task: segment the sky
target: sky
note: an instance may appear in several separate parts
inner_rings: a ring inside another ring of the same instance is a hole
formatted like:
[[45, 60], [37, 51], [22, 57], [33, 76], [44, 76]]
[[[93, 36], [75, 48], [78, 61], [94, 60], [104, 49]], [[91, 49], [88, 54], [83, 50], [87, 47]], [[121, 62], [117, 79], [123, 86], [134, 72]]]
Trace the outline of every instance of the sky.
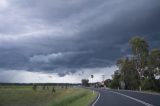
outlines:
[[12, 82], [22, 83], [39, 82], [46, 83], [51, 82], [66, 83], [80, 83], [82, 78], [90, 79], [90, 75], [94, 75], [93, 82], [102, 81], [102, 75], [105, 75], [105, 78], [111, 78], [111, 76], [117, 68], [115, 64], [117, 58], [132, 55], [128, 42], [131, 37], [138, 35], [144, 37], [149, 44], [149, 49], [156, 48], [160, 48], [160, 0], [0, 0], [0, 82]]

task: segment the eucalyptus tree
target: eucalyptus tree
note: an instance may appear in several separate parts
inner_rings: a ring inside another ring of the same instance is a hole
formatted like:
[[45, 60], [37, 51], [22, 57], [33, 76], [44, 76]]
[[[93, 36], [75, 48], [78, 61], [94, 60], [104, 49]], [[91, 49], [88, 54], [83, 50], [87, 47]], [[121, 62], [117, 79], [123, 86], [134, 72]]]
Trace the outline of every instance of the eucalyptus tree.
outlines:
[[[130, 46], [131, 46], [134, 57], [135, 65], [137, 71], [139, 75], [140, 81], [142, 78], [143, 76], [144, 78], [144, 72], [146, 67], [147, 69], [147, 60], [149, 51], [148, 48], [149, 48], [148, 44], [145, 39], [139, 36], [137, 36], [132, 38], [131, 38], [129, 42]], [[141, 91], [141, 87], [140, 85], [140, 89]]]
[[138, 72], [140, 77], [142, 77], [144, 72], [145, 66], [147, 65], [147, 61], [148, 53], [149, 52], [148, 49], [149, 48], [148, 44], [145, 40], [144, 38], [137, 36], [132, 38], [131, 38], [129, 42], [132, 49], [133, 54], [135, 59], [136, 67], [136, 68]]

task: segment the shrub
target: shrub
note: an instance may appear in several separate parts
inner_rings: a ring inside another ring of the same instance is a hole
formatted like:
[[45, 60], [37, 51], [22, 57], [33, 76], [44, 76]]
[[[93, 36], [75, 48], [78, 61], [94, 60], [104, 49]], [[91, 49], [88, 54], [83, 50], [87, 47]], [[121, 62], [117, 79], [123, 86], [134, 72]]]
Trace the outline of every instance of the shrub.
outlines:
[[56, 91], [54, 87], [52, 89], [52, 93], [55, 93]]
[[144, 81], [142, 81], [142, 89], [145, 90], [157, 90], [156, 81], [155, 79], [147, 78], [149, 79], [144, 79]]
[[35, 92], [37, 89], [37, 85], [35, 83], [32, 88]]

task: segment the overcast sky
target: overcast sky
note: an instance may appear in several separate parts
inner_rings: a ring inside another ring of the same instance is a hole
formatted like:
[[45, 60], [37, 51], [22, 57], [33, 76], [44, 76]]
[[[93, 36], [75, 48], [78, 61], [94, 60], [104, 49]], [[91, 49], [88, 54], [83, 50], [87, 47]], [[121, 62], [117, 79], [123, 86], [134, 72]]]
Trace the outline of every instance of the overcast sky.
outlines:
[[138, 35], [142, 36], [150, 43], [150, 49], [155, 48], [160, 48], [160, 0], [0, 0], [0, 82], [74, 82], [80, 82], [82, 78], [89, 78], [92, 73], [95, 77], [94, 81], [101, 81], [104, 74], [106, 78], [111, 78], [111, 76], [116, 69], [115, 62], [117, 58], [128, 55], [131, 55], [131, 51], [128, 44], [128, 40], [133, 36]]

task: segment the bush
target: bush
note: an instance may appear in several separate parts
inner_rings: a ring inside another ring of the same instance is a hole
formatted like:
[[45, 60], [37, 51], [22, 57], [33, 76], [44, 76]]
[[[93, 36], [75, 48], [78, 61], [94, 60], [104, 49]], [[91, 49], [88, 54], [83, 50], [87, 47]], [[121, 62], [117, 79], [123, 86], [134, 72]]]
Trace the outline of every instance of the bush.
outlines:
[[89, 80], [87, 79], [82, 79], [81, 82], [82, 82], [82, 86], [88, 87], [89, 85]]
[[157, 92], [158, 89], [156, 84], [156, 80], [154, 79], [148, 78], [150, 79], [144, 79], [144, 81], [142, 81], [142, 89], [145, 90], [156, 90]]
[[116, 80], [112, 80], [109, 86], [109, 87], [113, 89], [117, 89], [119, 86], [119, 82]]
[[56, 91], [54, 87], [52, 89], [52, 93], [55, 93]]
[[37, 86], [38, 85], [34, 84], [32, 89], [35, 91], [37, 90]]

